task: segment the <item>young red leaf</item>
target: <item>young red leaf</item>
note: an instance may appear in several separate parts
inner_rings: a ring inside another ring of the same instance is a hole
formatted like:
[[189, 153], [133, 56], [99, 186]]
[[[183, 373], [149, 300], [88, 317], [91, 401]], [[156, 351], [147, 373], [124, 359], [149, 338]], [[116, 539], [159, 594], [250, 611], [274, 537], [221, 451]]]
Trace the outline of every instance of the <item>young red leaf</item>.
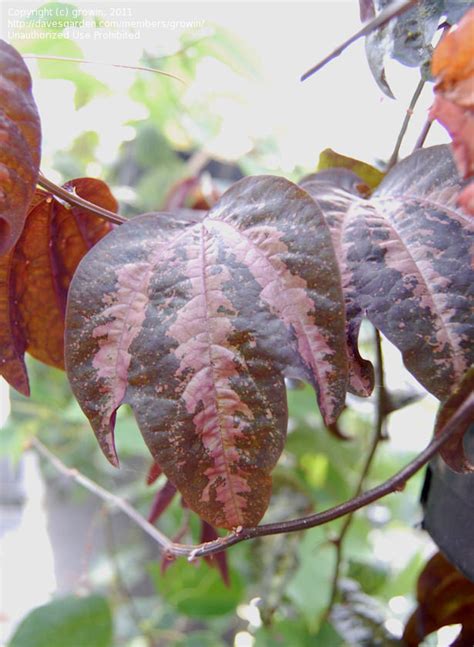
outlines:
[[171, 503], [177, 491], [174, 485], [168, 480], [167, 480], [165, 484], [155, 495], [149, 515], [147, 520], [151, 523], [155, 523], [161, 515]]
[[[59, 368], [64, 368], [64, 322], [67, 294], [72, 276], [82, 256], [101, 238], [111, 230], [111, 226], [107, 221], [75, 207], [67, 207], [45, 191], [37, 190], [31, 204], [24, 229], [14, 249], [8, 254], [0, 258], [0, 372], [11, 385], [25, 395], [29, 393], [28, 381], [24, 359], [25, 351], [46, 364]], [[106, 185], [99, 180], [82, 178], [66, 184], [65, 188], [75, 191], [84, 198], [111, 211], [117, 211], [117, 204]]]
[[417, 151], [392, 169], [369, 200], [362, 199], [355, 188], [357, 180], [350, 172], [339, 168], [339, 180], [334, 182], [335, 170], [327, 171], [331, 176], [315, 175], [302, 183], [322, 209], [330, 226], [342, 277], [347, 309], [349, 348], [354, 349], [361, 317], [365, 315], [401, 351], [406, 367], [428, 390], [441, 399], [445, 399], [474, 360], [474, 323], [472, 317], [474, 272], [472, 268], [472, 246], [473, 222], [455, 204], [461, 183], [448, 146], [438, 146]]
[[160, 467], [156, 462], [154, 460], [150, 467], [147, 475], [146, 480], [147, 485], [152, 485], [158, 478], [161, 475], [162, 471]]
[[22, 231], [28, 208], [34, 192], [38, 174], [40, 159], [41, 130], [40, 121], [31, 91], [31, 78], [23, 59], [13, 47], [0, 40], [0, 255], [8, 253], [17, 241]]
[[442, 627], [454, 624], [462, 624], [460, 636], [452, 643], [452, 647], [470, 647], [474, 642], [474, 583], [468, 580], [451, 565], [441, 553], [437, 553], [428, 562], [419, 577], [417, 587], [417, 595], [418, 607], [407, 622], [403, 636], [403, 642], [408, 647], [417, 647], [427, 635]]
[[271, 492], [270, 472], [281, 453], [286, 432], [287, 412], [283, 373], [310, 381], [317, 390], [321, 410], [327, 422], [335, 420], [344, 403], [347, 375], [346, 356], [344, 352], [344, 306], [337, 264], [330, 241], [330, 232], [316, 204], [307, 193], [283, 178], [265, 176], [244, 179], [227, 191], [203, 222], [194, 224], [164, 214], [140, 216], [117, 229], [86, 256], [75, 275], [68, 304], [66, 346], [68, 374], [77, 399], [90, 420], [105, 455], [117, 464], [113, 435], [115, 411], [125, 401], [133, 407], [147, 446], [169, 479], [176, 485], [190, 507], [212, 525], [229, 528], [256, 525], [266, 510]]
[[[230, 582], [229, 569], [227, 559], [227, 553], [223, 551], [213, 556], [205, 556], [204, 559], [209, 566], [213, 567], [213, 566], [217, 567], [223, 581], [226, 586], [230, 587]], [[201, 528], [200, 543], [204, 543], [216, 540], [219, 536], [215, 529], [205, 521], [201, 521]]]

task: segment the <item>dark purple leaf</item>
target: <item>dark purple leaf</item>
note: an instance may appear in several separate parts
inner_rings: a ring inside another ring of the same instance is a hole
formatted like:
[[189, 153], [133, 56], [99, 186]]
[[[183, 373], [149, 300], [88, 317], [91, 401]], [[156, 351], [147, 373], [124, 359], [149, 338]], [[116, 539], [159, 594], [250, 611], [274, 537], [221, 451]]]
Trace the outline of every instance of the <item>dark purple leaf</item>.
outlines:
[[268, 506], [271, 489], [270, 473], [282, 450], [288, 421], [283, 374], [311, 381], [317, 391], [320, 408], [327, 424], [335, 420], [344, 404], [348, 368], [344, 349], [344, 307], [340, 277], [328, 227], [317, 205], [306, 192], [283, 178], [264, 176], [241, 180], [226, 193], [202, 222], [194, 225], [161, 215], [141, 216], [113, 231], [81, 264], [75, 276], [68, 305], [67, 364], [73, 391], [91, 423], [105, 455], [117, 465], [113, 434], [115, 411], [124, 401], [131, 405], [152, 455], [192, 509], [214, 526], [230, 528], [257, 524]]
[[[224, 584], [228, 587], [230, 586], [230, 582], [229, 571], [226, 552], [223, 551], [213, 556], [207, 556], [203, 559], [211, 566], [217, 566]], [[219, 536], [214, 528], [205, 521], [201, 521], [201, 528], [200, 543], [203, 543], [213, 541], [219, 538]]]
[[[451, 394], [449, 398], [442, 404], [438, 413], [435, 428], [435, 437], [439, 433], [463, 403], [474, 391], [474, 367], [471, 367], [466, 373], [464, 377], [457, 387]], [[456, 472], [474, 472], [474, 466], [465, 453], [463, 444], [464, 436], [472, 421], [459, 426], [449, 440], [444, 444], [440, 450], [440, 454], [444, 461]]]
[[161, 475], [162, 471], [159, 465], [154, 461], [150, 467], [149, 470], [147, 474], [146, 481], [147, 485], [152, 485], [158, 478]]
[[406, 367], [428, 390], [441, 399], [445, 399], [474, 360], [474, 324], [472, 316], [474, 275], [472, 268], [472, 245], [473, 221], [455, 205], [461, 184], [448, 146], [438, 146], [418, 151], [397, 165], [386, 177], [369, 200], [361, 199], [354, 188], [356, 180], [350, 172], [345, 172], [345, 186], [340, 177], [337, 184], [317, 176], [304, 181], [303, 185], [311, 194], [326, 215], [340, 267], [345, 295], [350, 340], [355, 340], [362, 316], [367, 316], [378, 329], [401, 350]]

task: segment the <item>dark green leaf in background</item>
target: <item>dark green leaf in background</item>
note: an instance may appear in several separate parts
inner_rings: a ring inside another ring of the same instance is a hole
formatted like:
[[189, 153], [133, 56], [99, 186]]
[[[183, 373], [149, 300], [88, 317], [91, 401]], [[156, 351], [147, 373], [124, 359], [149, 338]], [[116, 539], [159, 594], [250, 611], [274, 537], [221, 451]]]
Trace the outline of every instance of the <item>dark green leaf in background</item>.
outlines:
[[83, 598], [72, 596], [61, 598], [33, 610], [21, 623], [7, 647], [112, 647], [112, 638], [113, 632], [111, 612], [107, 600], [97, 594]]

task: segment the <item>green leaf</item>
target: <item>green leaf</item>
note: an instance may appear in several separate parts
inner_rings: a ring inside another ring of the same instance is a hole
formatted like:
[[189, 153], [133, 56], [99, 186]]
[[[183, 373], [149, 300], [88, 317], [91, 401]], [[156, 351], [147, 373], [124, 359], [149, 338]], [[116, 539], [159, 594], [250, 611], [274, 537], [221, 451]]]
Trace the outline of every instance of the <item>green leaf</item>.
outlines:
[[321, 152], [318, 163], [318, 171], [334, 168], [342, 168], [350, 170], [360, 177], [371, 190], [375, 189], [383, 179], [384, 175], [380, 170], [362, 161], [342, 155], [329, 148]]
[[330, 624], [326, 622], [322, 624], [320, 629], [317, 634], [309, 632], [305, 624], [300, 621], [294, 620], [285, 620], [280, 622], [275, 623], [270, 627], [263, 627], [259, 629], [255, 635], [255, 643], [254, 647], [283, 647], [286, 645], [294, 645], [300, 647], [314, 647], [318, 646], [325, 647], [342, 645], [342, 640], [340, 636]]
[[204, 618], [222, 615], [232, 612], [241, 601], [243, 594], [243, 585], [241, 579], [235, 572], [230, 574], [230, 587], [225, 586], [217, 569], [210, 569], [203, 561], [197, 565], [190, 564], [184, 560], [178, 560], [162, 574], [159, 564], [153, 564], [149, 567], [150, 575], [159, 594], [179, 613], [191, 617]]
[[317, 631], [330, 601], [331, 591], [331, 583], [334, 572], [336, 556], [334, 546], [328, 542], [325, 531], [320, 527], [307, 532], [298, 548], [299, 566], [287, 589], [287, 594], [304, 616], [307, 622], [308, 627], [311, 632]]
[[8, 647], [112, 647], [112, 638], [113, 632], [111, 612], [107, 600], [97, 594], [82, 598], [70, 596], [55, 600], [48, 604], [34, 609], [22, 622], [10, 642]]
[[350, 559], [349, 564], [348, 577], [357, 580], [364, 592], [369, 594], [373, 594], [378, 591], [388, 578], [389, 572], [387, 566], [381, 562], [356, 559]]

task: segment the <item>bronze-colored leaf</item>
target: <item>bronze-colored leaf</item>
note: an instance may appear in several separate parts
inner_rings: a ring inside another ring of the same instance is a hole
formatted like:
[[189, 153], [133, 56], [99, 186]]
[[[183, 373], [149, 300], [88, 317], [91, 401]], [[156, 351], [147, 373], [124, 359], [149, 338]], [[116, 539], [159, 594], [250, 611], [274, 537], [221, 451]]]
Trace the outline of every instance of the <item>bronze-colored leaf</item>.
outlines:
[[[44, 191], [37, 190], [32, 201], [23, 232], [13, 250], [0, 258], [0, 372], [11, 385], [25, 395], [29, 393], [28, 381], [24, 359], [25, 351], [46, 364], [59, 368], [64, 368], [64, 319], [68, 289], [73, 274], [83, 255], [101, 238], [111, 230], [111, 226], [107, 221], [75, 207], [69, 207]], [[111, 211], [117, 211], [117, 204], [106, 185], [99, 180], [83, 178], [67, 183], [64, 188], [73, 190], [82, 197]]]
[[417, 595], [418, 607], [408, 621], [403, 636], [404, 644], [408, 647], [417, 647], [427, 635], [445, 626], [456, 624], [462, 624], [461, 632], [451, 647], [471, 647], [474, 643], [474, 583], [468, 580], [451, 565], [441, 553], [437, 553], [428, 562], [419, 577], [417, 587]]
[[39, 117], [31, 90], [31, 79], [27, 68], [18, 52], [4, 41], [0, 39], [0, 256], [10, 252], [22, 232], [28, 208], [35, 189], [39, 169], [40, 157], [41, 130]]

